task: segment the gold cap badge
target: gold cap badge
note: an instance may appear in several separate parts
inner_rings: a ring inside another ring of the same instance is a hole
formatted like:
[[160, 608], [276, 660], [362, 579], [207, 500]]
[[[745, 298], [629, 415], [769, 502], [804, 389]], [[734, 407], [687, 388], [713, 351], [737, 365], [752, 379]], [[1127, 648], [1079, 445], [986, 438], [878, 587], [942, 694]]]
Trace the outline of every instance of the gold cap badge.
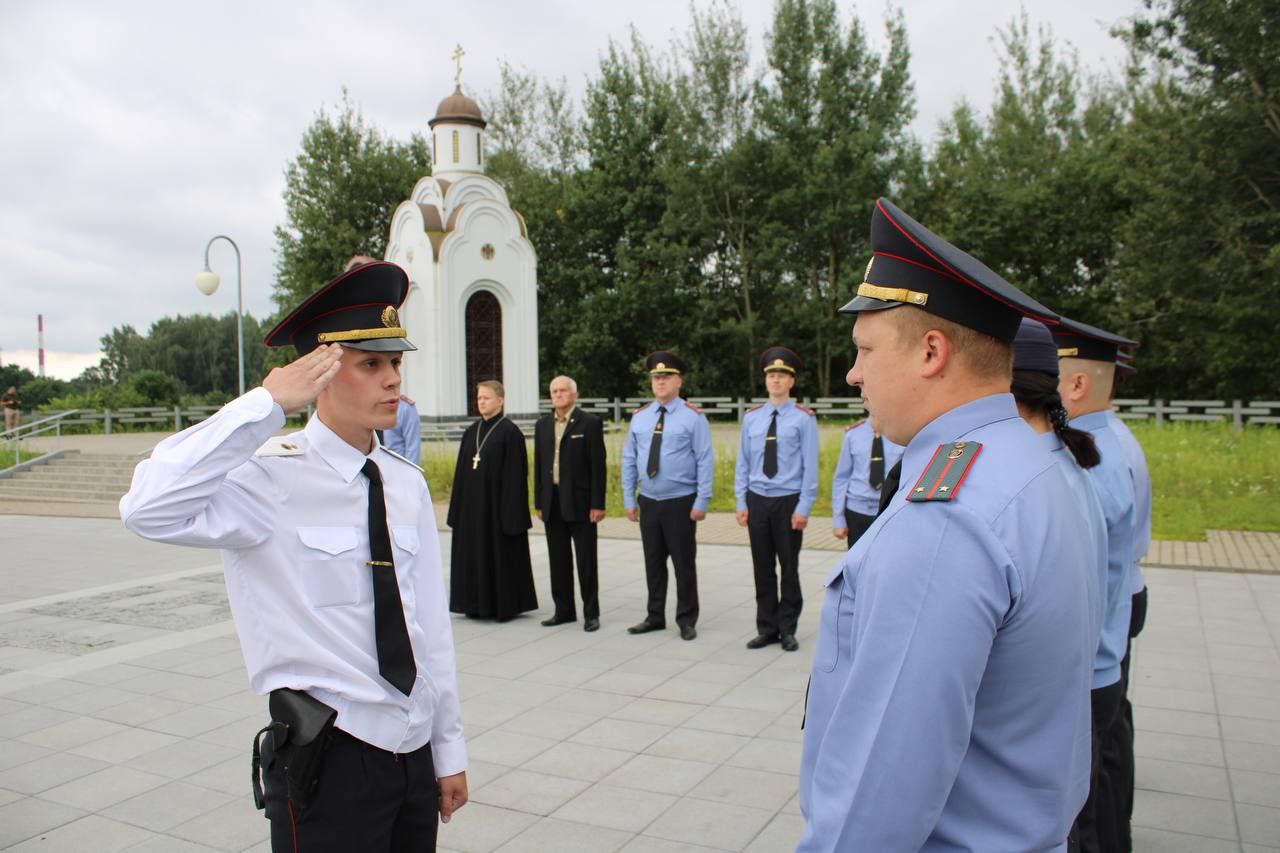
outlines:
[[383, 310], [381, 314], [381, 321], [385, 327], [392, 328], [399, 325], [398, 312], [394, 306], [388, 305]]

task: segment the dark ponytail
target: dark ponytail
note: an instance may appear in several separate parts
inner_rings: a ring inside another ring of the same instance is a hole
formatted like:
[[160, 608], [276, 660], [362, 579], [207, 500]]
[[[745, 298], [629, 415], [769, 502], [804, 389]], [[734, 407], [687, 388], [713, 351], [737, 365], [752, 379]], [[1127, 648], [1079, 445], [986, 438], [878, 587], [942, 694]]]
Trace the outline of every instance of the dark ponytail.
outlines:
[[1084, 469], [1092, 468], [1100, 463], [1101, 458], [1092, 435], [1085, 431], [1069, 427], [1067, 414], [1059, 394], [1057, 382], [1054, 377], [1040, 371], [1014, 370], [1011, 390], [1017, 402], [1047, 417], [1055, 433], [1073, 456], [1080, 467]]

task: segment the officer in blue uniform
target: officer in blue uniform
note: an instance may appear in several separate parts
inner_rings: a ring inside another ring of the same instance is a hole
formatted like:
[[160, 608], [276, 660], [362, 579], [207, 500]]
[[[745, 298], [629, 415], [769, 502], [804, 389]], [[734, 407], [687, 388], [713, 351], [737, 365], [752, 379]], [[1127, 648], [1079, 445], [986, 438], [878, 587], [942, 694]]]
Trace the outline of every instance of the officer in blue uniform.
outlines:
[[1089, 766], [1089, 685], [1097, 637], [1092, 630], [1089, 592], [1093, 567], [1088, 520], [1060, 497], [1070, 485], [1043, 442], [1019, 416], [1010, 390], [1011, 343], [1023, 314], [1052, 320], [1055, 316], [976, 260], [934, 235], [883, 198], [872, 212], [872, 258], [855, 299], [841, 310], [855, 315], [856, 361], [846, 380], [861, 387], [864, 401], [890, 440], [905, 445], [898, 492], [828, 578], [808, 700], [800, 778], [801, 807], [806, 821], [800, 851], [1061, 850], [1087, 793]]
[[[818, 437], [814, 411], [796, 403], [789, 396], [803, 362], [791, 349], [776, 345], [765, 350], [760, 358], [770, 402], [747, 411], [743, 419], [735, 476], [736, 515], [738, 523], [748, 529], [753, 565], [757, 610], [757, 635], [746, 643], [748, 649], [759, 649], [778, 641], [785, 651], [797, 651], [796, 628], [803, 602], [798, 564], [803, 535], [818, 489]], [[781, 596], [774, 563], [781, 571]]]
[[1127, 653], [1132, 604], [1132, 576], [1138, 520], [1134, 486], [1122, 445], [1108, 418], [1119, 346], [1135, 342], [1077, 321], [1065, 318], [1052, 330], [1060, 359], [1059, 391], [1070, 418], [1070, 426], [1092, 433], [1103, 461], [1088, 471], [1102, 504], [1107, 525], [1108, 551], [1108, 577], [1104, 602], [1104, 617], [1093, 681], [1093, 733], [1101, 741], [1102, 765], [1076, 827], [1082, 850], [1115, 851], [1125, 849], [1128, 826], [1127, 768], [1113, 756], [1132, 752], [1132, 739], [1122, 710], [1127, 685], [1122, 678], [1122, 662]]
[[904, 447], [882, 437], [873, 418], [866, 418], [846, 428], [833, 478], [831, 495], [833, 532], [837, 538], [846, 539], [850, 549], [869, 527], [878, 513], [880, 499], [886, 476], [900, 461]]
[[627, 629], [632, 635], [664, 630], [668, 556], [671, 560], [677, 587], [676, 621], [683, 640], [695, 640], [699, 610], [696, 574], [696, 523], [705, 518], [711, 495], [714, 462], [710, 429], [706, 416], [679, 396], [687, 364], [672, 351], [655, 351], [645, 359], [655, 399], [633, 413], [622, 456], [623, 501], [628, 519], [640, 524], [648, 591], [648, 610], [645, 620]]

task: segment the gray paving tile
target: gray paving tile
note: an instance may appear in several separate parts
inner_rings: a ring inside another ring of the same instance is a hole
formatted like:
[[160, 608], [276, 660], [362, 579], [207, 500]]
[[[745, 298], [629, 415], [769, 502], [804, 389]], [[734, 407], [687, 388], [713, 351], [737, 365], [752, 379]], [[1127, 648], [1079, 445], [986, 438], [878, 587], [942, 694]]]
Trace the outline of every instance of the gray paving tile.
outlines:
[[548, 738], [554, 740], [565, 740], [597, 722], [599, 715], [547, 708], [546, 705], [520, 712], [501, 724], [502, 728], [508, 731]]
[[725, 762], [748, 743], [750, 739], [742, 736], [710, 732], [701, 732], [685, 729], [675, 729], [645, 750], [650, 754], [701, 761], [718, 764]]
[[1239, 741], [1276, 746], [1280, 746], [1280, 726], [1273, 721], [1220, 715], [1219, 719], [1223, 738], [1229, 741]]
[[1233, 741], [1223, 743], [1227, 766], [1233, 769], [1239, 769], [1280, 775], [1280, 748], [1266, 745]]
[[727, 848], [719, 847], [712, 847], [668, 840], [646, 835], [637, 835], [622, 848], [622, 853], [708, 853], [708, 851], [723, 851]]
[[793, 777], [798, 777], [800, 758], [800, 751], [795, 743], [775, 740], [763, 737], [758, 737], [751, 740], [735, 753], [727, 759], [726, 763], [732, 766], [783, 774], [789, 774]]
[[1216, 713], [1215, 696], [1211, 690], [1189, 690], [1142, 685], [1134, 683], [1130, 689], [1133, 694], [1132, 701], [1135, 707], [1149, 707], [1207, 713]]
[[77, 820], [86, 814], [81, 810], [35, 798], [24, 798], [0, 807], [0, 848], [8, 847]]
[[805, 821], [799, 815], [787, 814], [776, 815], [745, 849], [743, 853], [775, 853], [779, 851], [793, 850], [803, 836]]
[[686, 794], [717, 769], [715, 764], [650, 755], [638, 755], [604, 778], [603, 782], [615, 786], [676, 795]]
[[590, 787], [552, 814], [554, 818], [634, 833], [643, 830], [677, 802], [677, 798], [669, 795], [598, 783]]
[[72, 749], [109, 736], [132, 731], [129, 727], [103, 720], [88, 717], [76, 716], [58, 724], [22, 735], [17, 739], [55, 750], [65, 750]]
[[768, 810], [777, 811], [797, 792], [797, 778], [791, 775], [731, 766], [720, 766], [688, 792], [690, 797]]
[[641, 752], [672, 730], [667, 726], [659, 724], [637, 722], [612, 718], [605, 718], [575, 734], [570, 738], [573, 742], [620, 749], [632, 752]]
[[470, 756], [478, 759], [508, 766], [520, 766], [536, 756], [556, 746], [558, 742], [552, 739], [516, 733], [499, 728], [488, 731], [474, 739], [468, 740], [468, 751]]
[[702, 710], [704, 706], [694, 704], [674, 702], [644, 698], [628, 699], [626, 704], [608, 715], [614, 718], [676, 727], [680, 725]]
[[130, 694], [135, 697], [95, 711], [92, 715], [97, 718], [129, 726], [140, 726], [152, 720], [168, 716], [192, 707], [187, 703], [163, 699], [154, 696]]
[[1235, 816], [1231, 802], [1141, 790], [1135, 792], [1133, 825], [1229, 840], [1237, 839]]
[[107, 763], [87, 757], [66, 753], [50, 753], [27, 763], [0, 772], [0, 787], [26, 794], [36, 794], [109, 767]]
[[225, 850], [242, 850], [269, 837], [269, 822], [255, 808], [250, 797], [245, 795], [205, 811], [198, 816], [170, 828], [167, 832], [179, 838]]
[[184, 780], [196, 785], [236, 796], [247, 795], [250, 790], [248, 776], [248, 760], [242, 755], [227, 760], [184, 777]]
[[1219, 733], [1217, 716], [1213, 714], [1160, 708], [1144, 707], [1134, 713], [1134, 723], [1138, 732], [1156, 732], [1189, 735], [1212, 738], [1217, 738]]
[[[1143, 732], [1135, 740], [1135, 754], [1144, 758], [1157, 758], [1172, 761], [1178, 761], [1219, 766], [1224, 766], [1222, 743], [1216, 738], [1206, 738], [1157, 732]], [[1138, 713], [1135, 709], [1135, 724]]]
[[1135, 853], [1240, 853], [1237, 842], [1163, 830], [1134, 824], [1132, 828], [1133, 845]]
[[1135, 770], [1135, 786], [1141, 789], [1197, 797], [1226, 800], [1232, 799], [1226, 768], [1151, 758], [1145, 758], [1137, 762]]
[[116, 820], [159, 832], [166, 832], [179, 825], [187, 822], [231, 801], [231, 796], [183, 782], [172, 781], [167, 784], [104, 809], [101, 813]]
[[1246, 803], [1236, 803], [1236, 814], [1239, 825], [1241, 841], [1267, 845], [1280, 842], [1280, 809]]
[[756, 735], [769, 725], [778, 716], [776, 711], [747, 709], [723, 706], [717, 704], [706, 708], [685, 722], [685, 726], [693, 729], [748, 736]]
[[243, 758], [247, 753], [248, 741], [239, 749], [195, 739], [178, 739], [160, 748], [143, 753], [129, 759], [123, 763], [135, 769], [175, 779], [182, 779], [236, 756]]
[[96, 853], [112, 853], [132, 848], [152, 836], [148, 831], [100, 816], [91, 814], [55, 829], [42, 832], [25, 842], [9, 848], [9, 853], [29, 853], [35, 851], [89, 851]]
[[625, 751], [570, 742], [563, 742], [522, 764], [524, 769], [593, 782], [600, 780], [632, 758], [633, 754]]
[[48, 748], [20, 741], [0, 738], [0, 771], [29, 762], [54, 752]]
[[515, 837], [540, 819], [535, 815], [489, 806], [482, 803], [469, 803], [453, 815], [449, 824], [441, 824], [437, 841], [441, 847], [461, 853], [489, 853]]
[[[151, 838], [133, 847], [128, 848], [128, 853], [223, 853], [215, 848], [195, 843], [169, 835], [155, 833], [151, 833]], [[261, 853], [271, 853], [268, 844], [268, 848]], [[253, 850], [257, 850], [257, 846]]]
[[545, 816], [555, 811], [585, 790], [589, 783], [585, 781], [516, 769], [506, 773], [496, 780], [477, 788], [472, 795], [472, 802], [477, 802], [501, 808]]
[[100, 771], [76, 778], [63, 784], [44, 791], [40, 794], [41, 798], [77, 808], [90, 812], [97, 812], [107, 807], [168, 783], [168, 779], [161, 776], [145, 773], [120, 766], [109, 766]]
[[738, 850], [748, 845], [774, 817], [774, 812], [726, 803], [683, 799], [664, 814], [662, 820], [655, 823], [645, 833], [659, 838]]
[[[1233, 768], [1230, 773], [1233, 794], [1237, 803], [1246, 803], [1280, 809], [1280, 775]], [[1280, 844], [1280, 834], [1275, 840]]]
[[609, 853], [620, 849], [633, 837], [631, 833], [551, 818], [544, 818], [498, 849], [500, 853], [545, 853], [552, 850], [562, 853]]
[[109, 736], [72, 748], [73, 753], [112, 763], [123, 762], [151, 752], [171, 747], [184, 740], [175, 736], [137, 728], [128, 728]]

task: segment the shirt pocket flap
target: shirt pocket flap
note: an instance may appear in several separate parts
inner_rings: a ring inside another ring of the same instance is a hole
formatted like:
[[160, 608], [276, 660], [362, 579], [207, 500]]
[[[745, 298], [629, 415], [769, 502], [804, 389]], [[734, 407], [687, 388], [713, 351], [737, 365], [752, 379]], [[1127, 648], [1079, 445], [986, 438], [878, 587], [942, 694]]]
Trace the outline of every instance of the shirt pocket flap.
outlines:
[[830, 588], [842, 574], [844, 570], [843, 559], [834, 567], [824, 581], [824, 588]]
[[411, 554], [416, 554], [420, 546], [420, 536], [417, 527], [404, 525], [391, 526], [391, 532], [395, 545]]
[[308, 548], [335, 556], [355, 548], [359, 542], [355, 528], [349, 527], [298, 527], [299, 540]]

